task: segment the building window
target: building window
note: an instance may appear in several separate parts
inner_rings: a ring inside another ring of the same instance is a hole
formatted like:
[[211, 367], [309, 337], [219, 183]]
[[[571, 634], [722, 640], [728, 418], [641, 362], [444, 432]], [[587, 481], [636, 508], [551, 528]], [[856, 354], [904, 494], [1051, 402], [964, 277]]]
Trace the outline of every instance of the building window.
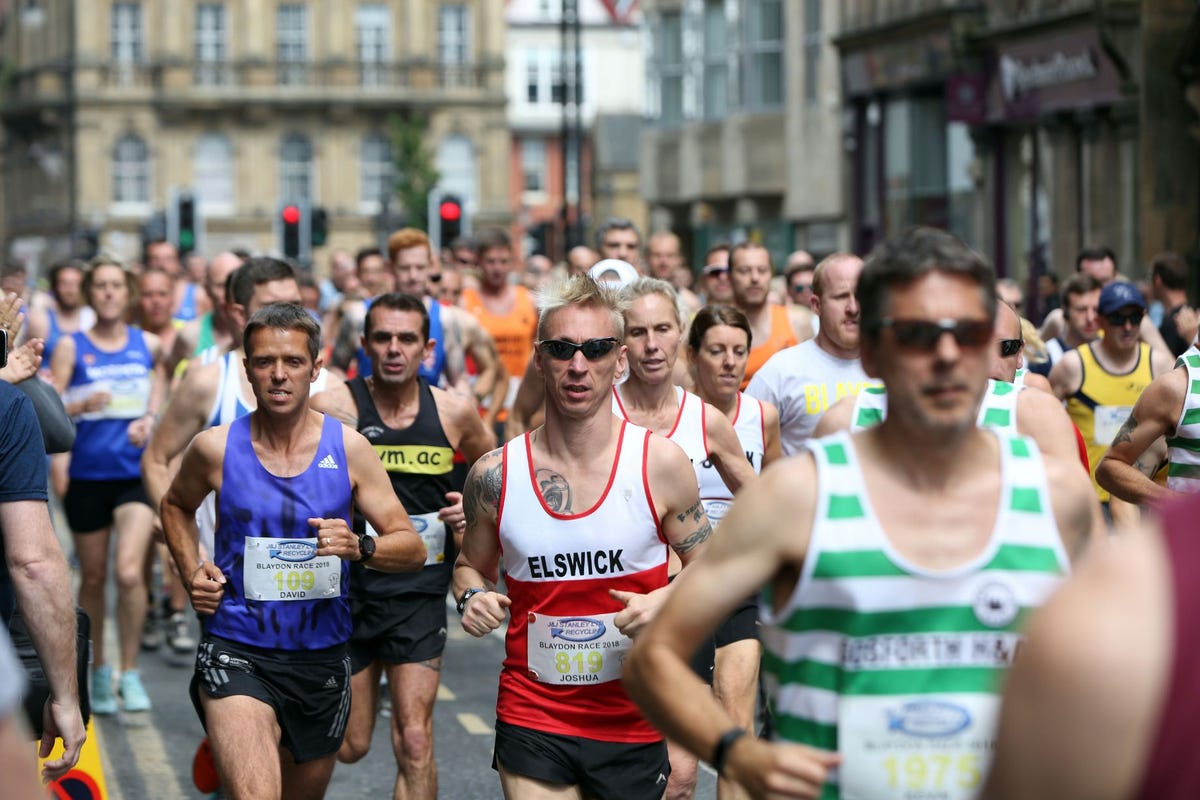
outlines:
[[364, 206], [376, 208], [386, 199], [390, 199], [394, 193], [394, 167], [391, 143], [387, 137], [379, 134], [369, 134], [361, 141], [360, 166], [360, 203]]
[[541, 96], [541, 61], [539, 51], [531, 49], [525, 51], [525, 95], [527, 104], [539, 104]]
[[199, 3], [196, 8], [195, 40], [194, 44], [195, 54], [194, 60], [195, 82], [201, 85], [219, 85], [227, 82], [226, 68], [227, 54], [225, 16], [225, 6], [220, 3]]
[[706, 0], [704, 7], [703, 26], [703, 81], [702, 108], [706, 119], [720, 119], [729, 111], [728, 83], [728, 27], [725, 13], [724, 0]]
[[311, 143], [307, 137], [297, 134], [289, 134], [282, 139], [280, 151], [280, 198], [286, 202], [296, 202], [312, 199], [312, 178], [313, 156]]
[[117, 204], [148, 204], [150, 200], [150, 165], [149, 150], [144, 140], [134, 134], [128, 134], [117, 140], [113, 153], [113, 202]]
[[228, 137], [220, 134], [206, 134], [197, 139], [194, 156], [194, 184], [202, 210], [210, 213], [232, 213], [235, 205], [235, 184], [233, 147]]
[[111, 25], [111, 54], [114, 61], [123, 64], [139, 63], [143, 61], [141, 4], [137, 2], [117, 2], [112, 4]]
[[758, 109], [777, 108], [783, 103], [783, 40], [784, 20], [782, 0], [750, 0], [747, 10], [746, 33], [746, 67], [745, 71], [746, 89], [745, 96], [748, 107]]
[[805, 0], [804, 61], [804, 92], [805, 102], [811, 105], [817, 103], [819, 98], [819, 85], [822, 42], [821, 15], [821, 0]]
[[390, 46], [390, 12], [387, 6], [382, 4], [365, 4], [358, 7], [355, 14], [356, 39], [360, 73], [360, 84], [364, 86], [378, 86], [387, 84], [387, 65], [391, 59]]
[[520, 153], [523, 182], [523, 191], [528, 192], [544, 193], [547, 189], [547, 172], [546, 143], [544, 138], [527, 138], [522, 140]]
[[468, 72], [467, 68], [469, 49], [469, 18], [468, 9], [465, 5], [457, 3], [443, 3], [438, 7], [437, 32], [438, 60], [441, 66], [443, 82], [448, 85], [463, 85], [467, 83]]
[[277, 52], [278, 82], [285, 85], [304, 84], [307, 79], [306, 68], [308, 57], [307, 18], [307, 7], [299, 4], [283, 4], [277, 7], [276, 31], [277, 35]]
[[659, 84], [660, 120], [663, 124], [670, 125], [682, 123], [683, 117], [683, 83], [684, 71], [682, 37], [682, 19], [680, 13], [669, 13], [661, 16], [658, 32], [657, 52]]

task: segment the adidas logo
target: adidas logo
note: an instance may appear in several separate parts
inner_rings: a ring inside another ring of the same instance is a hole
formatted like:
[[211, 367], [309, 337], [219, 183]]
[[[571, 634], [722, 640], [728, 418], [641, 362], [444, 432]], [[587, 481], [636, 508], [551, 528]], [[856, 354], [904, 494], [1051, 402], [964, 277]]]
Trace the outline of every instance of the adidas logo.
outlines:
[[327, 469], [337, 469], [338, 465], [331, 455], [333, 454], [328, 454], [317, 464], [318, 468]]
[[338, 683], [335, 677], [331, 675], [328, 678], [323, 687], [327, 689], [338, 689]]

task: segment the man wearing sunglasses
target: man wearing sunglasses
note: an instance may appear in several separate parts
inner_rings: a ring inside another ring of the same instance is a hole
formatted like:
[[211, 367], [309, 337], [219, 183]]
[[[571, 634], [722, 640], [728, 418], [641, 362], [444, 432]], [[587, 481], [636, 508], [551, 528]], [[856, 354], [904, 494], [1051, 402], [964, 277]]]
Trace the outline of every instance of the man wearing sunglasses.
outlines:
[[[1021, 640], [1023, 618], [1047, 596], [1069, 569], [1068, 556], [1103, 529], [1096, 500], [1077, 464], [1037, 452], [1030, 440], [976, 427], [990, 363], [996, 298], [994, 273], [985, 261], [948, 233], [918, 228], [878, 247], [863, 268], [856, 293], [861, 306], [863, 367], [887, 387], [892, 413], [870, 430], [813, 441], [808, 452], [770, 466], [735, 499], [706, 555], [684, 571], [658, 616], [639, 637], [624, 667], [629, 692], [666, 735], [709, 760], [721, 776], [741, 784], [754, 796], [894, 798], [921, 794], [960, 800], [975, 796], [988, 764], [1001, 682]], [[763, 672], [773, 697], [776, 742], [767, 743], [738, 728], [687, 667], [686, 658], [745, 595], [763, 588]]]
[[[712, 530], [699, 499], [694, 471], [680, 447], [612, 414], [612, 384], [626, 366], [621, 300], [615, 291], [585, 276], [575, 276], [541, 296], [535, 363], [545, 382], [545, 423], [474, 463], [463, 494], [467, 526], [454, 573], [454, 589], [464, 630], [480, 638], [508, 621], [505, 659], [500, 678], [494, 763], [506, 798], [595, 797], [659, 800], [670, 773], [664, 737], [643, 718], [620, 684], [620, 665], [634, 637], [654, 615], [667, 593], [667, 546], [687, 565], [700, 553]], [[495, 590], [502, 558], [507, 592]]]
[[1155, 377], [1171, 371], [1174, 361], [1165, 350], [1154, 349], [1139, 339], [1139, 329], [1145, 317], [1146, 303], [1140, 291], [1129, 282], [1116, 281], [1102, 288], [1098, 305], [1101, 338], [1066, 353], [1052, 369], [1049, 378], [1056, 396], [1066, 402], [1068, 414], [1085, 437], [1095, 490], [1113, 524], [1137, 524], [1137, 510], [1118, 498], [1111, 501], [1109, 491], [1095, 481], [1095, 471], [1102, 457], [1127, 419], [1138, 398]]

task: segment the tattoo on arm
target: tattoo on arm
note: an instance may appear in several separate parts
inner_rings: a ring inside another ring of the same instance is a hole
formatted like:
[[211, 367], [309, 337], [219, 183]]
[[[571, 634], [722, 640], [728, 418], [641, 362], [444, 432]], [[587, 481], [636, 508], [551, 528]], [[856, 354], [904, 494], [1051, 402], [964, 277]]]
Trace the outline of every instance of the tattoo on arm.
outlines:
[[571, 489], [569, 483], [564, 476], [550, 469], [541, 468], [536, 470], [535, 476], [541, 493], [548, 507], [556, 513], [571, 513]]
[[712, 534], [712, 527], [706, 517], [700, 528], [682, 540], [671, 545], [678, 555], [682, 557], [686, 555], [703, 543], [709, 539]]
[[1131, 442], [1133, 433], [1139, 423], [1131, 413], [1119, 430], [1111, 445], [1114, 446]]
[[478, 473], [471, 473], [464, 487], [463, 505], [465, 519], [468, 528], [473, 528], [481, 515], [487, 515], [498, 507], [502, 484], [502, 459], [497, 457], [493, 466], [481, 469]]
[[698, 522], [703, 515], [703, 506], [698, 499], [694, 504], [684, 511], [676, 514], [677, 521], [683, 523], [690, 517], [694, 522]]

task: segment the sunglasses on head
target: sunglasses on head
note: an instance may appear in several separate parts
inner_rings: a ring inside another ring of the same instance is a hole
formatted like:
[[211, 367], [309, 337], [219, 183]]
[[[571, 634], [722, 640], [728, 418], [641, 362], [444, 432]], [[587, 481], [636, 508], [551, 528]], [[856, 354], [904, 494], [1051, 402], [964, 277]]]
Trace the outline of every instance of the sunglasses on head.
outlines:
[[1002, 357], [1011, 357], [1017, 355], [1023, 347], [1024, 343], [1022, 339], [1003, 339], [999, 341], [1000, 353]]
[[931, 351], [935, 349], [942, 335], [949, 332], [959, 347], [981, 348], [991, 341], [993, 328], [991, 320], [964, 320], [944, 319], [934, 321], [922, 320], [904, 320], [887, 318], [881, 321], [880, 328], [891, 328], [898, 344], [904, 347], [918, 350]]
[[585, 340], [581, 343], [576, 343], [564, 340], [546, 340], [539, 342], [538, 346], [542, 352], [557, 360], [564, 361], [570, 361], [574, 356], [576, 352], [581, 352], [587, 361], [595, 361], [609, 354], [619, 343], [617, 339], [612, 337]]
[[712, 266], [707, 266], [702, 270], [704, 276], [715, 276], [726, 275], [729, 271], [728, 267], [720, 265], [710, 265]]
[[1136, 310], [1121, 314], [1111, 314], [1105, 315], [1107, 320], [1113, 325], [1117, 327], [1122, 327], [1131, 322], [1135, 327], [1140, 325], [1144, 316], [1144, 311], [1140, 310]]

